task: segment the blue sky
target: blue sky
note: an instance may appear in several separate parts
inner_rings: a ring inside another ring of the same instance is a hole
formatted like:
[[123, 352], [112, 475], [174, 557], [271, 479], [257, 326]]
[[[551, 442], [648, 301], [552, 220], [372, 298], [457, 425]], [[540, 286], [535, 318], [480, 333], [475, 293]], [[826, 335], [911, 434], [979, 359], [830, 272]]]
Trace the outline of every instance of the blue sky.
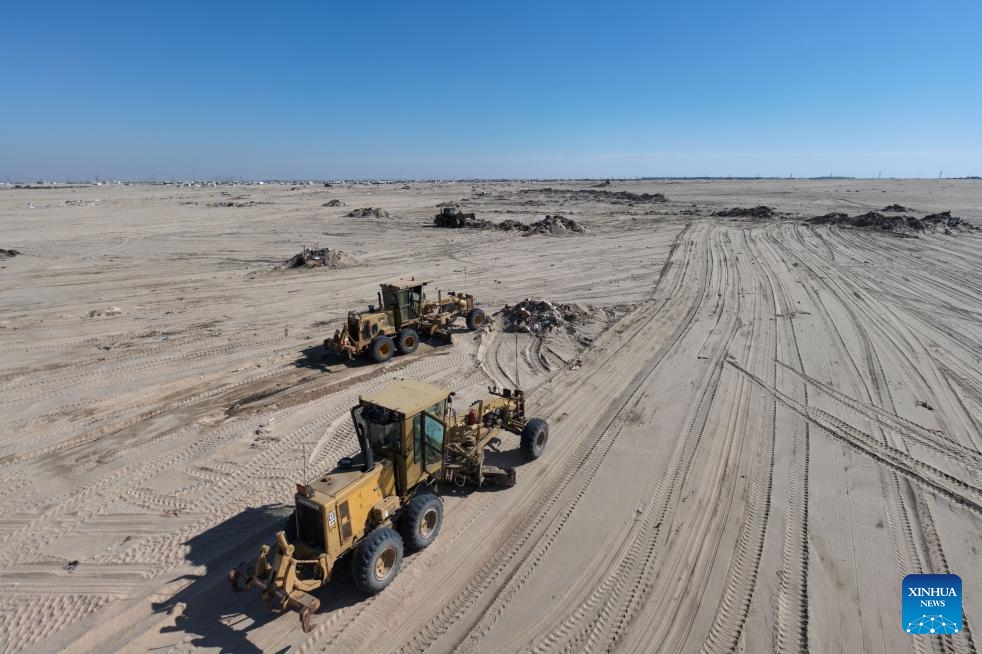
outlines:
[[972, 1], [676, 2], [378, 2], [372, 3], [130, 2], [9, 2], [0, 21], [0, 179], [253, 177], [258, 178], [601, 177], [681, 175], [938, 176], [982, 175], [982, 2]]

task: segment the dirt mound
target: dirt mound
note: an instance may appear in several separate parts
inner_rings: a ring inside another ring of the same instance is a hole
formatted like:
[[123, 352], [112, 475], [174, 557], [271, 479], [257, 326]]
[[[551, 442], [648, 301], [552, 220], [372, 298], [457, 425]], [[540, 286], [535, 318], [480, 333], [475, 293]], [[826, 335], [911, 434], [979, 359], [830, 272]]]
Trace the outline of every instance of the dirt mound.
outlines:
[[245, 202], [224, 201], [220, 201], [209, 203], [205, 206], [212, 207], [234, 207], [238, 208], [262, 205], [269, 205], [274, 204], [270, 201], [260, 201], [250, 200]]
[[278, 266], [277, 269], [309, 268], [320, 267], [341, 268], [356, 264], [357, 260], [347, 253], [339, 250], [332, 250], [328, 248], [306, 248], [301, 252], [295, 255]]
[[323, 207], [334, 207], [345, 206], [344, 202], [340, 200], [335, 198], [330, 200], [326, 202], [321, 205]]
[[526, 189], [519, 192], [524, 193], [538, 193], [550, 195], [560, 195], [570, 198], [587, 199], [615, 204], [656, 203], [668, 202], [668, 198], [660, 193], [636, 193], [625, 191], [610, 191], [590, 189], [570, 190], [547, 188], [541, 189]]
[[362, 218], [368, 217], [383, 218], [388, 218], [389, 214], [387, 211], [381, 208], [371, 207], [361, 208], [355, 209], [348, 213], [345, 217]]
[[957, 231], [975, 229], [960, 218], [952, 215], [947, 211], [928, 215], [921, 219], [911, 216], [886, 216], [878, 212], [872, 211], [861, 215], [851, 217], [841, 212], [835, 212], [812, 218], [807, 221], [812, 224], [828, 224], [862, 229], [887, 231], [904, 235], [919, 232], [933, 232], [942, 229], [947, 235]]
[[96, 309], [89, 311], [86, 315], [86, 317], [91, 318], [109, 316], [117, 316], [122, 314], [124, 312], [120, 307], [113, 306], [101, 309]]
[[973, 230], [976, 228], [970, 224], [963, 221], [960, 217], [952, 216], [950, 210], [938, 213], [926, 215], [920, 222], [936, 227], [945, 228], [946, 230], [957, 229]]
[[575, 331], [574, 323], [579, 319], [578, 313], [569, 305], [563, 304], [556, 304], [540, 299], [527, 299], [513, 306], [506, 305], [500, 312], [505, 331], [540, 334], [561, 327], [566, 327], [569, 332]]
[[476, 220], [466, 223], [466, 227], [503, 231], [522, 231], [524, 236], [541, 235], [558, 235], [584, 233], [587, 231], [585, 226], [572, 219], [559, 215], [546, 215], [544, 219], [531, 223], [525, 223], [513, 219], [509, 219], [496, 223], [485, 220]]
[[[864, 214], [852, 217], [840, 212], [834, 212], [809, 219], [808, 222], [814, 224], [826, 224], [853, 227], [865, 229], [900, 230], [906, 225], [908, 218], [900, 216], [886, 216], [878, 212], [872, 211]], [[916, 221], [916, 217], [909, 219]]]
[[4, 260], [21, 254], [21, 252], [15, 249], [0, 249], [0, 260]]
[[544, 219], [528, 225], [525, 231], [529, 234], [554, 234], [586, 233], [585, 227], [574, 220], [560, 215], [546, 215]]
[[849, 216], [845, 213], [841, 212], [831, 212], [826, 214], [809, 219], [808, 222], [814, 224], [838, 224], [848, 220]]
[[462, 206], [461, 203], [452, 201], [444, 201], [446, 202], [441, 202], [435, 205], [437, 209], [438, 208], [459, 208]]
[[721, 217], [742, 217], [765, 218], [770, 218], [778, 215], [773, 209], [765, 205], [761, 205], [750, 208], [740, 208], [736, 207], [718, 212], [717, 211], [716, 216]]
[[886, 212], [909, 212], [913, 210], [907, 208], [900, 204], [894, 203], [883, 208], [881, 211]]

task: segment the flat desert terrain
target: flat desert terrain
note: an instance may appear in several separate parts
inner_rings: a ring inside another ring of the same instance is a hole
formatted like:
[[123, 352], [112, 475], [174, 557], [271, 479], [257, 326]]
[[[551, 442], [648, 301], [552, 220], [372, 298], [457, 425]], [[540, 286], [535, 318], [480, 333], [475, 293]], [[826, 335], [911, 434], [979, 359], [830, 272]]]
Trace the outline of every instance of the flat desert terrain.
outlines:
[[[857, 215], [900, 203], [917, 219], [942, 210], [982, 226], [982, 182], [975, 180], [698, 180], [625, 183], [417, 183], [386, 185], [187, 187], [147, 185], [0, 190], [0, 247], [21, 251], [0, 263], [0, 651], [347, 652], [976, 652], [982, 607], [982, 232], [958, 228], [901, 234], [805, 221], [834, 211]], [[395, 583], [371, 599], [357, 593], [344, 570], [323, 591], [311, 633], [302, 633], [296, 613], [272, 614], [256, 593], [233, 594], [225, 573], [270, 541], [290, 510], [295, 485], [358, 450], [348, 411], [358, 397], [404, 376], [456, 389], [461, 407], [494, 384], [527, 390], [530, 414], [550, 421], [550, 443], [542, 459], [524, 464], [507, 441], [493, 456], [517, 468], [518, 484], [503, 490], [446, 491], [444, 528], [432, 546], [406, 559]], [[428, 344], [382, 365], [324, 360], [322, 344], [351, 310], [374, 303], [379, 282], [410, 275], [434, 281], [430, 289], [467, 290], [489, 314], [531, 297], [565, 306], [571, 321], [541, 335], [506, 331], [501, 317], [482, 332], [459, 331], [451, 345]], [[964, 581], [965, 630], [956, 636], [910, 637], [901, 628], [901, 580], [906, 573], [958, 573]], [[443, 202], [456, 202], [483, 220], [532, 222], [558, 213], [586, 226], [584, 234], [433, 228], [433, 216]], [[352, 257], [347, 267], [273, 270], [308, 245], [342, 250]], [[775, 215], [722, 217], [720, 210], [770, 206]], [[364, 206], [388, 212], [348, 218]]]

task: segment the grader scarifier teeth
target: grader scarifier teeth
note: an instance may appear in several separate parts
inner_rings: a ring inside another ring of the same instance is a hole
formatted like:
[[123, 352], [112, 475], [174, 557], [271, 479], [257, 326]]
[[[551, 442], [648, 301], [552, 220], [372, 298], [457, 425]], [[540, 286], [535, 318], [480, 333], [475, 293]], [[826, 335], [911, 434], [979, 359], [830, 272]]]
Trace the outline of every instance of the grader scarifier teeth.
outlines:
[[241, 592], [246, 589], [243, 586], [245, 578], [240, 570], [237, 568], [229, 571], [228, 576], [234, 592]]
[[310, 594], [296, 589], [288, 593], [272, 584], [256, 577], [253, 571], [244, 563], [228, 572], [228, 577], [235, 592], [239, 592], [259, 588], [264, 602], [271, 611], [278, 612], [285, 611], [293, 608], [298, 610], [302, 628], [305, 633], [312, 630], [311, 619], [312, 615], [320, 609], [320, 600]]

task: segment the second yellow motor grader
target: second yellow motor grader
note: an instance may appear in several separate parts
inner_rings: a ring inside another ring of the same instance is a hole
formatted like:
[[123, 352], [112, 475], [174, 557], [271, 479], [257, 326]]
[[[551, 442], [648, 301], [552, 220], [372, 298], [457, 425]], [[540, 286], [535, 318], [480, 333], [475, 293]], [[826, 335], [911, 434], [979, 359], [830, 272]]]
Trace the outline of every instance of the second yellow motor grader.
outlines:
[[450, 326], [463, 315], [469, 330], [474, 331], [484, 326], [487, 320], [483, 310], [475, 306], [473, 296], [463, 293], [450, 292], [445, 295], [439, 291], [436, 300], [425, 298], [425, 287], [429, 282], [409, 278], [381, 284], [377, 306], [371, 305], [367, 311], [349, 313], [345, 324], [323, 343], [327, 352], [354, 358], [368, 353], [377, 364], [387, 361], [397, 352], [407, 354], [414, 352], [418, 346], [420, 336], [435, 337], [447, 342], [451, 339]]
[[304, 631], [311, 630], [310, 617], [321, 605], [312, 593], [330, 581], [341, 558], [349, 557], [355, 587], [368, 594], [378, 593], [393, 581], [398, 572], [405, 550], [418, 551], [434, 541], [442, 525], [443, 503], [435, 491], [441, 482], [462, 486], [515, 485], [515, 470], [485, 464], [485, 448], [507, 431], [520, 435], [522, 451], [530, 461], [541, 457], [548, 440], [548, 425], [544, 420], [525, 417], [525, 396], [521, 390], [490, 389], [490, 394], [459, 413], [452, 408], [453, 393], [432, 384], [404, 379], [362, 398], [351, 411], [360, 449], [358, 456], [342, 459], [336, 468], [308, 483], [296, 484], [295, 509], [273, 545], [263, 545], [253, 565], [242, 564], [228, 574], [235, 591], [257, 587], [273, 610], [298, 609]]

